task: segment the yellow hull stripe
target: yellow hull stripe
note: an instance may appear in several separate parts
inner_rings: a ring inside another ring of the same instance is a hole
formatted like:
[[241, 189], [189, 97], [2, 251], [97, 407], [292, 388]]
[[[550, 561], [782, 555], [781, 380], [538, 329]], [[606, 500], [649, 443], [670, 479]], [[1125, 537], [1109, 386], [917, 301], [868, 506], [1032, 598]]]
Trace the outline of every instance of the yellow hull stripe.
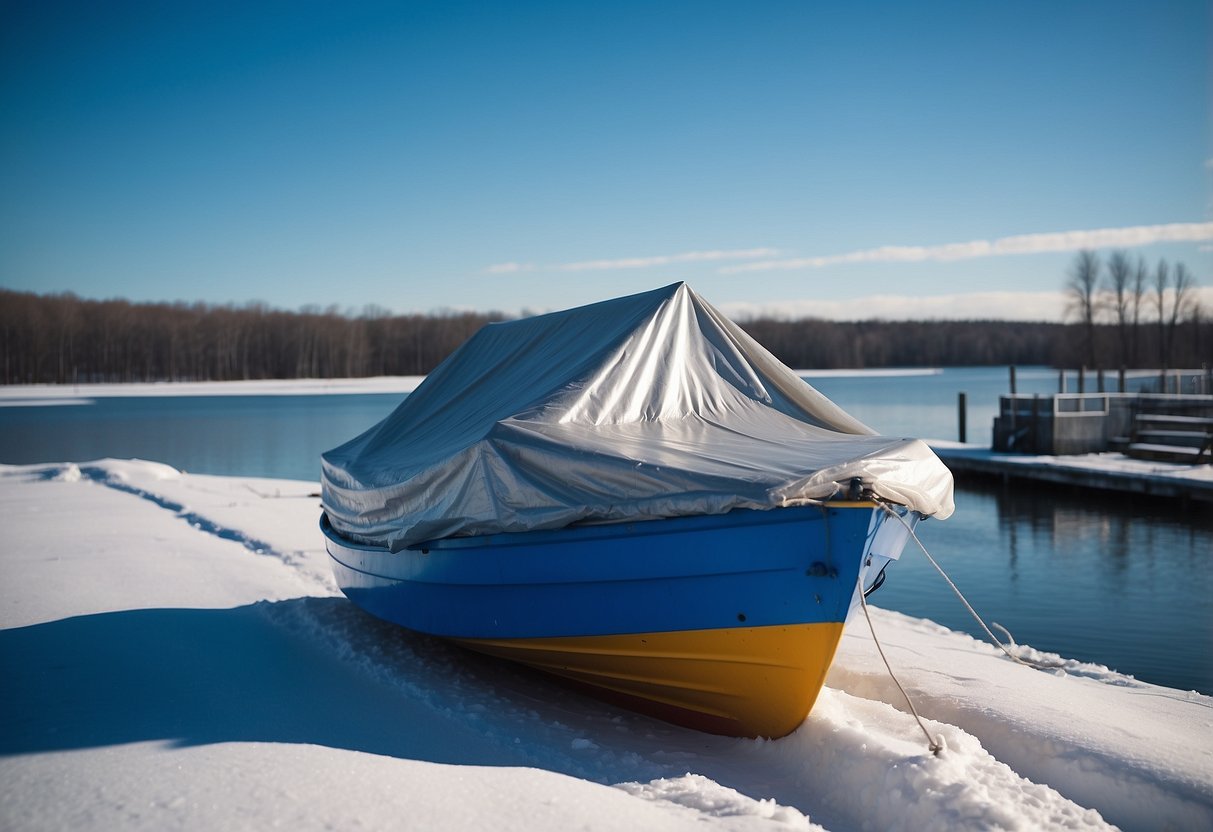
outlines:
[[805, 624], [602, 636], [493, 640], [460, 638], [459, 643], [474, 650], [519, 662], [588, 687], [592, 693], [679, 724], [728, 735], [778, 737], [794, 731], [808, 714], [823, 684], [842, 633], [842, 623]]

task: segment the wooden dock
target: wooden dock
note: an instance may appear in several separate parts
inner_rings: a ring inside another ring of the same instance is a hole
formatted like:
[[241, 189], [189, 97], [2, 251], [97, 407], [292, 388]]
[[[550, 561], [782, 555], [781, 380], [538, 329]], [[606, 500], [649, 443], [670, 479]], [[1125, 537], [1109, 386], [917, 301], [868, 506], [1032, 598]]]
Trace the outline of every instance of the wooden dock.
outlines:
[[1172, 499], [1187, 503], [1193, 501], [1204, 503], [1213, 502], [1213, 464], [1180, 464], [1130, 458], [1118, 453], [1103, 453], [1072, 455], [1032, 455], [997, 452], [988, 448], [952, 442], [930, 440], [929, 445], [954, 473], [1050, 483], [1059, 485]]

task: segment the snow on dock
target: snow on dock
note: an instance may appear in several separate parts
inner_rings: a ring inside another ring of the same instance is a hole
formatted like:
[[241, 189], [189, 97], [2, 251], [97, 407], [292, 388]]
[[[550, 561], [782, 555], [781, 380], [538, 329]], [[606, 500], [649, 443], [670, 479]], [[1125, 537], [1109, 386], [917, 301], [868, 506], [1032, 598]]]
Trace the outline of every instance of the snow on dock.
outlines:
[[954, 473], [986, 475], [1007, 479], [1031, 480], [1062, 485], [1201, 502], [1213, 501], [1213, 465], [1173, 463], [1131, 458], [1118, 452], [1065, 455], [1041, 455], [996, 452], [984, 446], [939, 440], [927, 440], [929, 445]]

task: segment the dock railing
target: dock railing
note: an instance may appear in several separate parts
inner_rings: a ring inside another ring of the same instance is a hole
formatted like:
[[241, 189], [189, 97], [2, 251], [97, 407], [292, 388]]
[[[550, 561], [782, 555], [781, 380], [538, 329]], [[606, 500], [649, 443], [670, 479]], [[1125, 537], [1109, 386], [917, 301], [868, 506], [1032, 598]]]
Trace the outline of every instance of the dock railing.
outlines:
[[994, 428], [994, 449], [1039, 454], [1074, 454], [1107, 451], [1110, 438], [1126, 430], [1131, 421], [1132, 404], [1136, 394], [1104, 393], [1061, 393], [1047, 396], [1023, 395], [1002, 396]]
[[[1050, 395], [1013, 395], [1000, 397], [998, 414], [994, 422], [994, 451], [1058, 455], [1123, 451], [1131, 453], [1134, 446], [1143, 445], [1140, 435], [1145, 429], [1155, 433], [1152, 444], [1159, 444], [1157, 436], [1170, 437], [1178, 444], [1194, 444], [1199, 447], [1207, 444], [1188, 434], [1196, 430], [1206, 430], [1213, 422], [1213, 394], [1103, 393], [1061, 393]], [[1177, 420], [1193, 423], [1181, 432], [1178, 428], [1165, 429], [1154, 423]], [[1208, 455], [1207, 451], [1196, 458], [1203, 462]]]
[[[1098, 369], [1082, 368], [1057, 370], [1058, 380], [1057, 389], [1059, 393], [1101, 393], [1106, 392], [1205, 395], [1213, 394], [1213, 369], [1206, 366], [1201, 368], [1179, 369]], [[1014, 384], [1015, 374], [1011, 373], [1012, 386], [1011, 393], [1015, 393]]]
[[[1009, 368], [1010, 395], [1001, 396], [994, 424], [993, 451], [1039, 454], [1077, 454], [1108, 451], [1126, 451], [1138, 444], [1142, 419], [1170, 417], [1197, 418], [1202, 426], [1213, 421], [1213, 372], [1207, 364], [1199, 369], [1120, 370], [1059, 370], [1056, 394], [1017, 394], [1016, 389], [1016, 367]], [[1156, 426], [1153, 433], [1166, 437], [1180, 429], [1168, 431]], [[1185, 434], [1172, 436], [1173, 441], [1196, 442]], [[1207, 441], [1199, 459], [1204, 460], [1209, 454]], [[961, 397], [961, 422], [963, 435], [963, 393]]]

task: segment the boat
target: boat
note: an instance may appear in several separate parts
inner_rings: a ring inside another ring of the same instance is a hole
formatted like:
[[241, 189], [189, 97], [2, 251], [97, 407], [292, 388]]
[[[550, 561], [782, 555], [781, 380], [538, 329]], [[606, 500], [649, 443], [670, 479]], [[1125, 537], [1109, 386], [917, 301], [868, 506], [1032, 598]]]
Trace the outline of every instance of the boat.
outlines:
[[322, 528], [337, 584], [352, 602], [378, 618], [544, 671], [611, 702], [698, 730], [733, 736], [781, 738], [802, 723], [820, 692], [849, 615], [897, 559], [914, 525], [927, 516], [947, 517], [953, 509], [951, 474], [921, 440], [879, 436], [815, 391], [684, 283], [649, 292], [484, 328], [447, 359], [381, 423], [322, 456]]

